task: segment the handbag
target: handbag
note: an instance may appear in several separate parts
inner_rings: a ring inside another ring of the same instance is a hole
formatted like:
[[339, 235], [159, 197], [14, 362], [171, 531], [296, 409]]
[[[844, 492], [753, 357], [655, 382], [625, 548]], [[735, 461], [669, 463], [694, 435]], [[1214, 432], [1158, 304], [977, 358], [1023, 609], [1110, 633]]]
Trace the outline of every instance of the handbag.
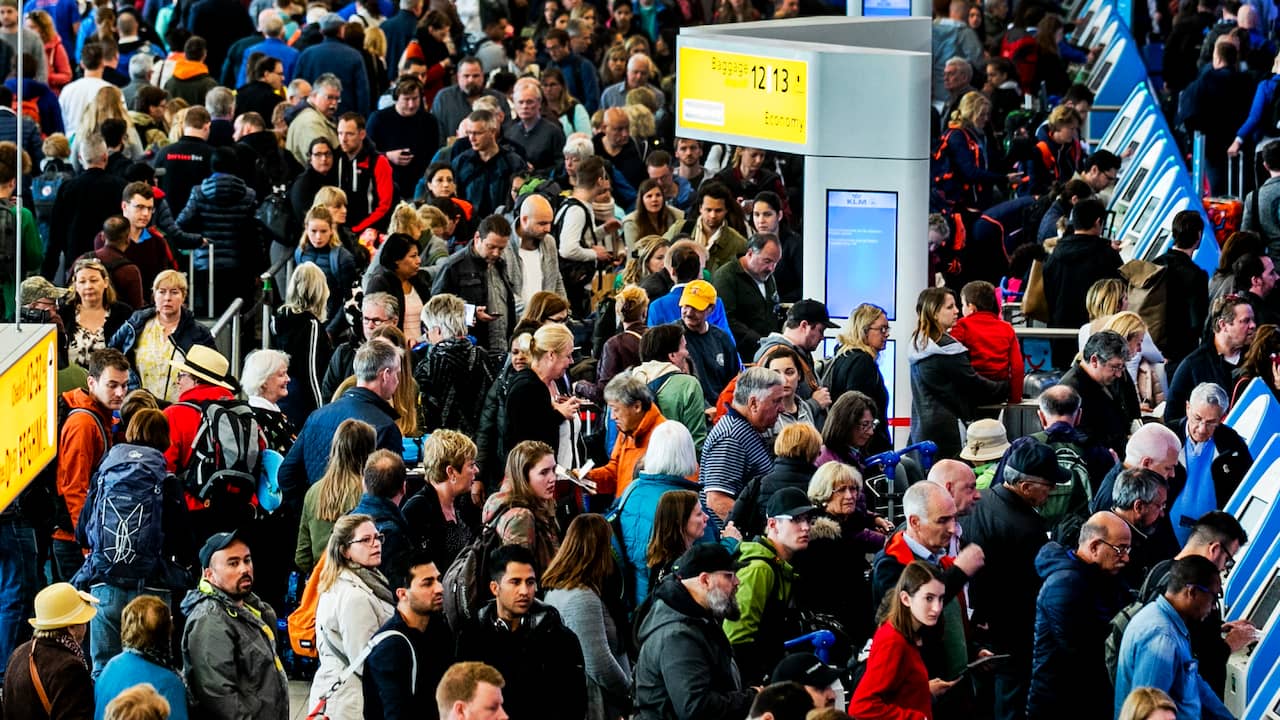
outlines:
[[362, 669], [365, 661], [374, 648], [384, 640], [393, 636], [398, 636], [404, 639], [409, 646], [412, 661], [411, 676], [411, 694], [416, 693], [417, 668], [417, 658], [411, 642], [403, 633], [393, 630], [387, 630], [374, 635], [362, 650], [352, 661], [328, 690], [321, 695], [315, 707], [307, 716], [307, 720], [330, 720], [327, 714], [327, 701], [341, 686]]
[[1029, 320], [1036, 320], [1047, 323], [1049, 319], [1049, 308], [1044, 288], [1043, 267], [1043, 262], [1039, 260], [1034, 260], [1030, 269], [1022, 303], [1022, 315]]

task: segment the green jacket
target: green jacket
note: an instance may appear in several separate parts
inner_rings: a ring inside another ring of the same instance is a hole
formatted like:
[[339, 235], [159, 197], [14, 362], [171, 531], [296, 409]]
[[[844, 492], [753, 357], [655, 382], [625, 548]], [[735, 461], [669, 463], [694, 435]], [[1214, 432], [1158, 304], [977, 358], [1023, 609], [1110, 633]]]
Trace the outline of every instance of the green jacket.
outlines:
[[[709, 250], [709, 256], [705, 268], [713, 273], [722, 265], [741, 256], [746, 253], [746, 240], [740, 233], [724, 224], [716, 243]], [[663, 237], [671, 241], [675, 236], [683, 232], [692, 235], [698, 219], [695, 215], [680, 222], [675, 222]]]
[[784, 654], [783, 642], [792, 638], [786, 637], [786, 611], [791, 606], [793, 585], [797, 576], [792, 566], [780, 558], [771, 542], [765, 536], [740, 544], [737, 559], [743, 566], [736, 572], [740, 582], [736, 596], [740, 611], [739, 620], [724, 620], [724, 631], [734, 649], [735, 656], [741, 668], [745, 684], [755, 684], [771, 671]]
[[646, 383], [671, 375], [670, 379], [661, 383], [655, 399], [663, 416], [669, 420], [675, 421], [685, 426], [692, 436], [696, 452], [700, 454], [708, 432], [706, 418], [704, 410], [706, 406], [700, 383], [696, 377], [682, 372], [669, 362], [653, 360], [645, 362], [633, 369], [633, 374]]
[[[22, 234], [21, 240], [24, 277], [31, 277], [39, 272], [44, 258], [44, 247], [38, 232], [35, 219], [30, 210], [24, 207], [20, 219]], [[17, 286], [14, 281], [12, 272], [8, 272], [0, 283], [0, 322], [13, 322], [16, 317], [16, 296]], [[17, 213], [16, 206], [10, 210]]]
[[762, 294], [754, 278], [747, 273], [740, 261], [731, 261], [722, 265], [714, 272], [712, 281], [720, 300], [724, 303], [726, 315], [740, 355], [744, 362], [752, 362], [762, 338], [782, 328], [774, 308], [780, 303], [775, 279], [771, 275], [767, 280]]

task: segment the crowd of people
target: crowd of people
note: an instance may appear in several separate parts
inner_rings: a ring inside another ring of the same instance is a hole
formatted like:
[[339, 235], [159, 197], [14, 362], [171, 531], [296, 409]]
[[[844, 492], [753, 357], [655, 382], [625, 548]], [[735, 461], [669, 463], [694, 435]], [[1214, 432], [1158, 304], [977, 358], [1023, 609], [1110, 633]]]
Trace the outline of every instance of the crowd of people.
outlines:
[[[894, 718], [1222, 718], [1227, 656], [1258, 639], [1248, 622], [1223, 623], [1217, 595], [1247, 534], [1222, 508], [1253, 465], [1247, 444], [1222, 419], [1254, 377], [1279, 396], [1269, 214], [1280, 196], [1259, 185], [1247, 230], [1230, 237], [1212, 279], [1191, 260], [1205, 232], [1199, 212], [1175, 218], [1160, 323], [1132, 307], [1103, 202], [1122, 162], [1078, 137], [1094, 96], [1066, 79], [1071, 66], [1093, 62], [1099, 48], [1072, 48], [1056, 11], [1040, 3], [943, 3], [934, 24], [935, 147], [928, 286], [896, 336], [910, 366], [909, 440], [937, 446], [885, 472], [895, 412], [881, 367], [892, 329], [880, 305], [834, 308], [804, 296], [802, 158], [674, 137], [674, 34], [685, 26], [844, 11], [794, 0], [428, 3], [197, 0], [132, 4], [0, 0], [0, 64], [13, 69], [21, 31], [23, 103], [11, 109], [17, 78], [0, 88], [0, 197], [23, 196], [22, 211], [0, 206], [0, 230], [21, 243], [27, 276], [4, 281], [4, 318], [55, 325], [59, 343], [58, 456], [0, 516], [0, 640], [5, 718], [291, 718], [289, 681], [309, 682], [308, 710], [330, 718]], [[1270, 43], [1256, 13], [1225, 0], [1200, 80], [1172, 91], [1221, 105], [1209, 84]], [[1003, 308], [1019, 281], [1042, 288], [1049, 325], [1080, 330], [1078, 344], [1053, 350], [1051, 382], [1025, 354]], [[253, 316], [267, 304], [270, 323], [244, 322], [247, 356], [229, 358], [208, 327], [227, 311]], [[997, 408], [1030, 398], [1043, 431], [1010, 440]], [[821, 629], [837, 638], [821, 657], [786, 642]], [[1174, 20], [1169, 45], [1189, 21], [1218, 10], [1191, 2]], [[1015, 217], [1032, 229], [1012, 248], [1002, 223]], [[1280, 174], [1280, 142], [1260, 154]]]

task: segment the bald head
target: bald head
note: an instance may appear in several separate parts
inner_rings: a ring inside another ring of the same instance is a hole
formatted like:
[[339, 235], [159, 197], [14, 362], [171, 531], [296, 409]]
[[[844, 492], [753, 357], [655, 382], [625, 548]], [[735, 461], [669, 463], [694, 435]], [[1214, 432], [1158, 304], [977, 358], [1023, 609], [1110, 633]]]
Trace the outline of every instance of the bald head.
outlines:
[[1064, 422], [1074, 426], [1078, 421], [1081, 402], [1078, 392], [1068, 385], [1058, 384], [1045, 389], [1038, 398], [1038, 415], [1043, 427], [1047, 428], [1055, 423]]
[[1244, 3], [1240, 8], [1237, 14], [1237, 23], [1240, 28], [1251, 30], [1256, 29], [1259, 17], [1257, 12], [1253, 6]]
[[551, 230], [553, 219], [553, 212], [549, 202], [545, 197], [537, 193], [527, 196], [521, 205], [518, 230], [522, 245], [529, 245], [526, 250], [534, 249]]
[[1077, 549], [1077, 556], [1086, 563], [1097, 565], [1110, 574], [1117, 574], [1128, 562], [1132, 538], [1129, 523], [1114, 513], [1107, 510], [1093, 514], [1081, 528]]
[[1126, 467], [1150, 469], [1167, 479], [1172, 478], [1178, 462], [1180, 443], [1176, 434], [1164, 425], [1157, 423], [1149, 423], [1138, 429], [1130, 438], [1126, 445], [1124, 463]]
[[951, 459], [945, 459], [935, 463], [928, 476], [928, 480], [944, 488], [951, 496], [955, 505], [957, 516], [968, 515], [981, 497], [977, 487], [977, 479], [974, 470], [966, 463]]

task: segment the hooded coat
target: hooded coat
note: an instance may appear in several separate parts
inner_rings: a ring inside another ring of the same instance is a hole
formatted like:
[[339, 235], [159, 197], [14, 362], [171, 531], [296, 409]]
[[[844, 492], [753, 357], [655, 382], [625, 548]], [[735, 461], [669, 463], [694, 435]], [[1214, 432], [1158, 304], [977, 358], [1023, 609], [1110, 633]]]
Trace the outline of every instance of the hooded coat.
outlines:
[[977, 407], [982, 404], [1002, 402], [1009, 393], [1008, 381], [996, 381], [977, 375], [970, 363], [967, 347], [944, 333], [939, 341], [929, 340], [923, 349], [913, 347], [909, 358], [912, 398], [910, 443], [932, 440], [938, 445], [937, 459], [957, 457], [962, 448], [959, 423], [967, 424], [975, 418]]

